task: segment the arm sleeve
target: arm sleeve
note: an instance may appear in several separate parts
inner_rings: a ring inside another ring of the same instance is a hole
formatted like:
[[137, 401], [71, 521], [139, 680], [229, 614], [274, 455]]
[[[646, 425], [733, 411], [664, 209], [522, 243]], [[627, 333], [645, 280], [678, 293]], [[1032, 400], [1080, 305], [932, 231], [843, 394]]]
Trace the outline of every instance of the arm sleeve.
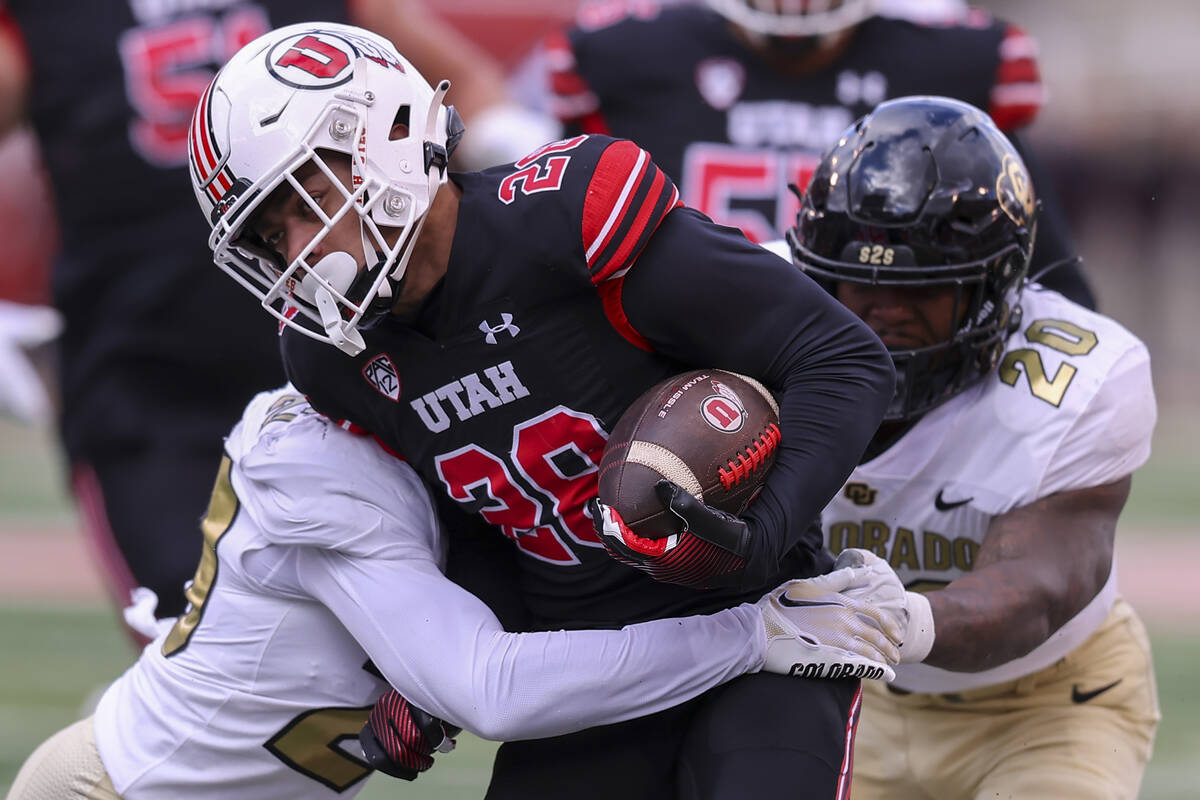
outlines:
[[483, 603], [442, 576], [433, 561], [354, 558], [328, 551], [308, 550], [300, 567], [306, 592], [330, 608], [365, 650], [388, 681], [406, 698], [432, 714], [491, 740], [511, 740], [554, 736], [654, 713], [692, 698], [729, 679], [761, 667], [766, 637], [755, 606], [743, 605], [711, 615], [652, 621], [613, 631], [565, 631], [507, 634]]
[[734, 229], [718, 226], [691, 209], [675, 209], [666, 218], [625, 278], [620, 298], [628, 323], [660, 353], [684, 363], [726, 369], [756, 378], [780, 395], [781, 450], [760, 495], [746, 513], [755, 544], [745, 576], [747, 586], [773, 575], [782, 556], [802, 540], [811, 548], [820, 548], [820, 539], [803, 534], [849, 475], [880, 422], [894, 390], [894, 368], [889, 354], [871, 330], [812, 280], [774, 254], [754, 244]]

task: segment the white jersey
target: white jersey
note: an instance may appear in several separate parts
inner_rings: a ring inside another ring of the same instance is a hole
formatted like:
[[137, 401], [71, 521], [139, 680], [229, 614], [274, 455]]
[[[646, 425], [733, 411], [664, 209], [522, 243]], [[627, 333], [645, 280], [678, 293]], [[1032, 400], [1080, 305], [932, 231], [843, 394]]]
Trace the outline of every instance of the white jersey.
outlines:
[[145, 649], [137, 663], [106, 691], [94, 715], [98, 750], [117, 791], [127, 800], [206, 798], [254, 800], [350, 797], [370, 772], [352, 750], [372, 704], [390, 683], [419, 707], [487, 738], [512, 739], [552, 736], [657, 712], [761, 666], [766, 640], [756, 608], [746, 605], [708, 616], [650, 622], [615, 630], [506, 634], [486, 605], [442, 576], [442, 542], [430, 500], [414, 471], [367, 438], [348, 433], [316, 414], [291, 387], [256, 396], [229, 438], [204, 529], [203, 558], [188, 591], [189, 611]]
[[[1119, 324], [1036, 285], [1022, 293], [1022, 327], [1009, 338], [1000, 368], [976, 385], [925, 415], [884, 453], [857, 468], [821, 514], [826, 545], [836, 553], [849, 546], [871, 549], [887, 559], [910, 590], [936, 589], [970, 571], [992, 518], [1054, 493], [1102, 485], [1131, 473], [1148, 458], [1156, 410], [1146, 346]], [[1116, 593], [1114, 569], [1097, 597], [1034, 651], [1011, 662], [978, 673], [959, 673], [921, 664], [898, 666], [894, 685], [910, 691], [944, 693], [990, 685], [1028, 674], [1051, 664], [1079, 645], [1105, 618]]]

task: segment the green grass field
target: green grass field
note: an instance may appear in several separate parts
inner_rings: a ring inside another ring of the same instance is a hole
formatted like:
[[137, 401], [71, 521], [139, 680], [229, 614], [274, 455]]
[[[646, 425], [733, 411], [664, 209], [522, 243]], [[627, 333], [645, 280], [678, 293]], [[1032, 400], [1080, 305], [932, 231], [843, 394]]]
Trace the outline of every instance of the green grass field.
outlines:
[[[128, 666], [136, 656], [118, 626], [114, 613], [100, 599], [90, 604], [47, 604], [35, 598], [23, 598], [0, 604], [0, 792], [4, 794], [21, 762], [41, 740], [75, 719], [93, 696]], [[1195, 614], [1200, 598], [1193, 590], [1192, 612], [1161, 619], [1146, 615], [1152, 635], [1163, 718], [1141, 796], [1145, 800], [1192, 800], [1200, 795], [1200, 769], [1193, 760], [1200, 751], [1200, 695], [1193, 683], [1194, 665], [1200, 662], [1200, 620]], [[1183, 416], [1160, 423], [1154, 458], [1136, 475], [1134, 491], [1124, 517], [1128, 527], [1145, 536], [1145, 547], [1160, 549], [1168, 561], [1174, 544], [1184, 538], [1194, 543], [1195, 520], [1200, 510], [1200, 458], [1193, 443], [1200, 442], [1200, 425]], [[72, 517], [48, 434], [0, 424], [0, 566], [14, 555], [5, 549], [7, 533], [28, 524], [70, 524]], [[495, 745], [464, 735], [456, 752], [439, 757], [439, 765], [410, 785], [381, 776], [374, 778], [359, 796], [367, 800], [393, 798], [453, 800], [481, 797]], [[47, 565], [28, 565], [30, 569], [44, 569]]]

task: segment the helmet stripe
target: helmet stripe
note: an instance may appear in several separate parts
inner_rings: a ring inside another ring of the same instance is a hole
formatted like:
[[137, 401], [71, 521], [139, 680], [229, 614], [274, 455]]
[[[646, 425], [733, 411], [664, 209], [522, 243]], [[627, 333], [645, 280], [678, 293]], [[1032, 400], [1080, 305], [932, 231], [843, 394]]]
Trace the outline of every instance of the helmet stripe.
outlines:
[[200, 181], [214, 201], [218, 201], [234, 185], [227, 168], [220, 169], [214, 176], [213, 172], [220, 162], [219, 156], [214, 145], [215, 137], [212, 133], [210, 112], [212, 91], [215, 82], [215, 78], [201, 98], [193, 123], [192, 139], [193, 159], [197, 166]]

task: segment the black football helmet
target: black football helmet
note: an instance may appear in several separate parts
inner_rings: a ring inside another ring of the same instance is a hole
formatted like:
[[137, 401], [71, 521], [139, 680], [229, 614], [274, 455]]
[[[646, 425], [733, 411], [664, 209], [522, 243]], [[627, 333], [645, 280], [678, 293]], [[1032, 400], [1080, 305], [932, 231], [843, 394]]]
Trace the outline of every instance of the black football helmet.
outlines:
[[890, 349], [897, 369], [897, 388], [885, 421], [912, 420], [966, 389], [994, 369], [1002, 354], [1006, 336], [1020, 324], [1018, 300], [1026, 278], [1034, 244], [1038, 208], [1026, 167], [1014, 146], [984, 112], [964, 102], [942, 97], [914, 96], [885, 102], [853, 125], [823, 157], [801, 199], [796, 226], [786, 233], [796, 265], [832, 292], [838, 282], [910, 287], [955, 286], [954, 332], [948, 341], [917, 349]]

